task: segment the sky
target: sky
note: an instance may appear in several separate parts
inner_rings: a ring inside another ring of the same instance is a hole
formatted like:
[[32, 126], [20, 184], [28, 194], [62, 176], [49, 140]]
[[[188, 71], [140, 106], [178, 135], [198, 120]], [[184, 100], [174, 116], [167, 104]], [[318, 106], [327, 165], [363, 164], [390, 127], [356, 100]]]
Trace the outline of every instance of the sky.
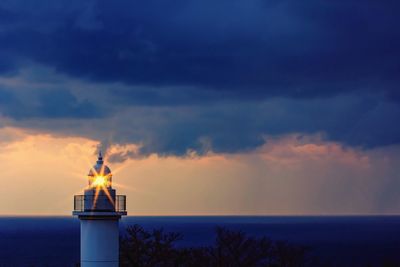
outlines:
[[69, 215], [73, 207], [73, 195], [81, 193], [87, 184], [87, 173], [96, 160], [96, 153], [101, 150], [114, 175], [113, 181], [118, 193], [127, 195], [128, 214], [133, 215], [275, 215], [396, 214], [400, 212], [400, 124], [400, 62], [400, 21], [396, 12], [400, 7], [396, 1], [258, 0], [184, 0], [110, 1], [104, 0], [68, 1], [1, 0], [0, 5], [0, 164], [2, 171], [0, 193], [6, 201], [0, 202], [0, 215]]

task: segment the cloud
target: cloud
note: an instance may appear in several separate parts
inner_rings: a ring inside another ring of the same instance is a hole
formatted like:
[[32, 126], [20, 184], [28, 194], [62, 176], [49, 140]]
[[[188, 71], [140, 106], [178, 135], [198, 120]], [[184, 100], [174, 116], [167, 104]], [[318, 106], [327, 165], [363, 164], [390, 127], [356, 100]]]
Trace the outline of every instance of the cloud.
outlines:
[[[370, 148], [398, 143], [400, 134], [396, 122], [400, 109], [396, 102], [387, 100], [381, 93], [367, 94], [348, 93], [324, 98], [289, 98], [277, 97], [256, 101], [227, 99], [223, 100], [210, 100], [205, 103], [187, 104], [183, 101], [173, 104], [168, 104], [162, 99], [174, 99], [174, 88], [162, 88], [158, 91], [154, 89], [153, 93], [159, 96], [159, 102], [149, 105], [144, 103], [131, 105], [123, 100], [128, 97], [108, 92], [113, 92], [129, 90], [129, 86], [116, 83], [91, 83], [58, 75], [48, 71], [40, 71], [36, 68], [34, 73], [24, 71], [20, 76], [0, 79], [0, 83], [4, 85], [3, 94], [0, 110], [8, 119], [7, 124], [61, 135], [81, 136], [101, 141], [103, 153], [112, 145], [140, 144], [139, 153], [141, 157], [156, 153], [163, 155], [179, 155], [184, 156], [193, 152], [201, 155], [212, 151], [216, 153], [235, 153], [252, 150], [264, 144], [266, 135], [277, 136], [293, 133], [311, 134], [323, 132], [325, 139], [339, 142], [347, 146]], [[137, 158], [136, 152], [117, 158], [125, 160], [127, 155]]]
[[[0, 97], [0, 112], [7, 120], [7, 124], [65, 135], [78, 135], [102, 141], [106, 150], [107, 144], [140, 144], [139, 154], [146, 156], [156, 152], [162, 155], [185, 155], [192, 150], [201, 155], [211, 151], [218, 153], [236, 153], [252, 150], [264, 144], [264, 135], [278, 136], [293, 133], [311, 134], [324, 132], [326, 140], [336, 141], [348, 146], [369, 148], [400, 143], [400, 131], [396, 121], [399, 114], [398, 74], [398, 18], [393, 12], [399, 4], [386, 2], [364, 1], [362, 6], [355, 1], [339, 2], [307, 0], [300, 3], [292, 0], [272, 1], [189, 1], [157, 2], [121, 1], [117, 4], [99, 0], [72, 3], [65, 1], [1, 1], [0, 60]], [[124, 160], [127, 156], [115, 157]]]
[[238, 97], [265, 97], [269, 96], [310, 97], [331, 95], [350, 90], [367, 90], [371, 84], [382, 84], [386, 87], [378, 90], [393, 92], [390, 86], [397, 81], [397, 64], [396, 59], [398, 43], [397, 17], [392, 11], [398, 6], [394, 3], [367, 1], [361, 6], [352, 1], [344, 3], [305, 1], [300, 5], [295, 1], [273, 1], [269, 3], [254, 0], [245, 2], [237, 1], [204, 1], [200, 4], [195, 1], [176, 1], [172, 3], [121, 1], [117, 4], [104, 1], [94, 1], [70, 4], [62, 1], [56, 4], [45, 1], [40, 3], [32, 2], [28, 5], [20, 1], [2, 4], [3, 12], [20, 14], [11, 25], [0, 32], [1, 48], [9, 51], [15, 58], [21, 57], [53, 67], [59, 71], [74, 76], [96, 81], [119, 81], [133, 85], [168, 86], [193, 86], [198, 88], [227, 91]]
[[17, 80], [16, 84], [12, 85], [14, 81], [10, 79], [11, 85], [7, 83], [8, 79], [4, 79], [0, 84], [0, 112], [2, 116], [11, 118], [17, 120], [23, 120], [35, 118], [50, 119], [63, 119], [74, 118], [78, 119], [99, 118], [103, 117], [105, 114], [100, 108], [87, 99], [78, 100], [76, 96], [67, 89], [53, 88], [29, 88], [30, 86], [25, 84], [27, 81], [22, 81], [22, 86], [28, 88], [20, 88], [21, 84]]
[[113, 142], [122, 144], [127, 143], [141, 143], [140, 153], [144, 155], [155, 153], [162, 155], [186, 155], [190, 150], [203, 155], [211, 150], [216, 153], [237, 153], [255, 149], [265, 143], [265, 136], [279, 136], [291, 133], [313, 134], [323, 132], [325, 139], [339, 142], [346, 146], [368, 149], [379, 146], [395, 144], [399, 142], [400, 131], [396, 124], [396, 117], [400, 115], [400, 107], [394, 103], [387, 103], [381, 98], [365, 97], [361, 98], [357, 95], [344, 95], [325, 99], [299, 99], [276, 98], [261, 102], [229, 102], [209, 104], [205, 106], [145, 107], [126, 108], [124, 112], [117, 115], [111, 119], [110, 125], [119, 125], [109, 130], [113, 133]]

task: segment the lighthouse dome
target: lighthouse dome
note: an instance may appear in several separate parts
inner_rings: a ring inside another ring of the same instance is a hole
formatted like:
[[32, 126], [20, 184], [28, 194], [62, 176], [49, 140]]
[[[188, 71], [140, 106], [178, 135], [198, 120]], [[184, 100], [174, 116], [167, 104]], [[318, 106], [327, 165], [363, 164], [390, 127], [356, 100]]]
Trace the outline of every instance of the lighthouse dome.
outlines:
[[100, 152], [98, 156], [98, 159], [96, 163], [90, 170], [88, 176], [99, 176], [97, 175], [105, 176], [109, 176], [111, 175], [111, 171], [109, 167], [108, 166], [104, 164], [103, 158], [101, 152]]
[[95, 176], [99, 175], [103, 176], [107, 176], [111, 175], [111, 171], [109, 167], [107, 165], [101, 164], [95, 164], [90, 170], [88, 176]]

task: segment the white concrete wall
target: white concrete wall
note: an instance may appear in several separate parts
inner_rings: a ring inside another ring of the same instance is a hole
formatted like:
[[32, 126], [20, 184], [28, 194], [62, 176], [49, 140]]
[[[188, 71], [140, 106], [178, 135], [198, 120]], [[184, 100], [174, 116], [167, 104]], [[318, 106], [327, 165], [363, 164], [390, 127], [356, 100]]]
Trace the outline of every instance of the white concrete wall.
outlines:
[[119, 267], [119, 235], [118, 220], [81, 220], [81, 267]]

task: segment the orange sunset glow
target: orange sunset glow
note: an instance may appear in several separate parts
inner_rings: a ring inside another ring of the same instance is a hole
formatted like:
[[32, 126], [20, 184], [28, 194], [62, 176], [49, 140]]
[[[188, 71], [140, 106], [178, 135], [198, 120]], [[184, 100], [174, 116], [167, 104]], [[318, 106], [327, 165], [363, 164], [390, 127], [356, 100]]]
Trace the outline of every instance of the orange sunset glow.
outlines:
[[[151, 155], [118, 163], [107, 163], [113, 170], [113, 187], [130, 196], [127, 204], [129, 211], [139, 215], [172, 214], [179, 215], [224, 214], [313, 214], [326, 213], [341, 214], [362, 212], [367, 213], [376, 212], [375, 200], [380, 193], [379, 181], [375, 179], [376, 173], [396, 173], [393, 168], [400, 159], [394, 156], [398, 148], [385, 150], [379, 149], [368, 152], [346, 149], [335, 143], [323, 142], [318, 135], [300, 139], [294, 135], [277, 139], [273, 138], [257, 151], [234, 155], [209, 153], [205, 155], [189, 154], [183, 157]], [[69, 215], [71, 195], [81, 192], [87, 182], [85, 174], [90, 168], [98, 145], [97, 141], [84, 138], [57, 136], [15, 128], [5, 128], [0, 131], [0, 136], [9, 135], [14, 136], [13, 140], [3, 144], [0, 153], [0, 159], [4, 167], [0, 192], [9, 202], [0, 204], [0, 213], [5, 214]], [[101, 172], [91, 184], [99, 190], [108, 190]], [[133, 144], [129, 146], [114, 146], [110, 148], [111, 153], [124, 152], [137, 146]], [[393, 213], [400, 204], [395, 202], [380, 212]], [[341, 198], [337, 200], [336, 195], [340, 190]], [[52, 205], [41, 205], [52, 200]], [[318, 200], [318, 207], [311, 204]]]

